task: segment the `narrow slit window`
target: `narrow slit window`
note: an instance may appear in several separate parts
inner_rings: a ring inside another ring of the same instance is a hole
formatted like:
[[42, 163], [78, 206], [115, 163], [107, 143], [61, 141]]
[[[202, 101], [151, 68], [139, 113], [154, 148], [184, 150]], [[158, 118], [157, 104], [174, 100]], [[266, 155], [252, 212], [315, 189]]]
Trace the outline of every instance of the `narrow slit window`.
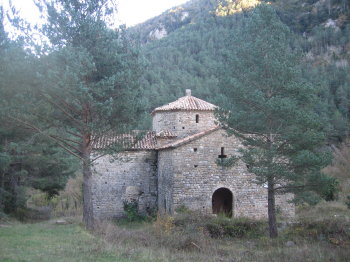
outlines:
[[223, 147], [221, 147], [221, 154], [217, 157], [221, 159], [227, 158], [227, 155], [225, 155], [225, 148]]
[[195, 121], [196, 119], [196, 123], [199, 123], [199, 114], [196, 114]]

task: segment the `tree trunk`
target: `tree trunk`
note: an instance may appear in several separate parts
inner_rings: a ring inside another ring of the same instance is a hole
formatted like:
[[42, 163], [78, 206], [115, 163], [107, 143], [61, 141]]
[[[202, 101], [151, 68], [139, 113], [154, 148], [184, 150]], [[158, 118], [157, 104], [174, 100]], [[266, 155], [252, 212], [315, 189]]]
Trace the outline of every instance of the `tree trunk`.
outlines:
[[94, 226], [93, 203], [92, 202], [92, 176], [91, 165], [90, 160], [91, 148], [90, 144], [91, 138], [90, 134], [84, 134], [83, 136], [82, 151], [81, 149], [83, 161], [83, 221], [87, 229], [91, 230], [95, 227]]
[[274, 238], [278, 236], [277, 227], [276, 217], [275, 200], [275, 195], [274, 184], [272, 180], [273, 179], [269, 179], [268, 184], [268, 216], [269, 230], [269, 234], [271, 238]]

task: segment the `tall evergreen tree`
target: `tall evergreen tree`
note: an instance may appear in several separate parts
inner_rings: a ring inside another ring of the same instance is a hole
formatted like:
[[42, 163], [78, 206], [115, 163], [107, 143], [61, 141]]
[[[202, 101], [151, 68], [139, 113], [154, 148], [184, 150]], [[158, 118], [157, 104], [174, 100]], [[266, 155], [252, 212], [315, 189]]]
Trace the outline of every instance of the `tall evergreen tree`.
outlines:
[[223, 72], [223, 79], [221, 86], [223, 101], [222, 108], [218, 113], [219, 120], [229, 134], [234, 134], [242, 138], [245, 147], [242, 151], [242, 159], [247, 164], [249, 172], [256, 174], [256, 183], [267, 186], [268, 200], [268, 214], [270, 237], [277, 237], [275, 197], [279, 194], [309, 190], [320, 190], [330, 180], [319, 171], [329, 163], [329, 153], [320, 150], [325, 141], [324, 126], [314, 109], [315, 104], [318, 103], [317, 90], [303, 79], [300, 67], [300, 56], [297, 49], [293, 48], [292, 35], [287, 26], [280, 21], [274, 9], [270, 6], [262, 4], [252, 11], [245, 14], [240, 29], [233, 35], [232, 48], [227, 54], [227, 66]]
[[87, 227], [92, 228], [94, 224], [93, 217], [91, 189], [91, 171], [92, 159], [91, 155], [93, 143], [101, 136], [111, 131], [118, 132], [124, 132], [135, 122], [140, 106], [140, 90], [138, 84], [139, 70], [137, 53], [130, 46], [123, 29], [113, 30], [107, 27], [106, 22], [115, 12], [110, 0], [38, 0], [37, 4], [47, 17], [47, 22], [43, 27], [43, 32], [50, 42], [49, 54], [41, 56], [41, 67], [37, 71], [38, 84], [37, 93], [40, 100], [28, 110], [35, 113], [24, 119], [20, 116], [12, 118], [51, 140], [71, 154], [79, 158], [82, 162], [84, 181], [83, 185], [84, 207], [83, 219]]
[[[0, 127], [0, 212], [11, 213], [17, 213], [21, 209], [26, 208], [26, 200], [25, 187], [33, 187], [47, 193], [49, 197], [57, 194], [59, 190], [64, 188], [65, 184], [68, 179], [77, 169], [77, 161], [72, 157], [68, 155], [52, 141], [46, 138], [37, 136], [32, 130], [22, 128], [17, 121], [12, 121], [19, 118], [28, 120], [26, 112], [31, 108], [32, 115], [30, 119], [32, 123], [38, 120], [34, 113], [43, 107], [39, 107], [33, 110], [33, 105], [38, 105], [38, 100], [33, 91], [36, 81], [35, 73], [37, 68], [38, 58], [24, 49], [22, 41], [9, 39], [3, 25], [4, 12], [0, 8], [0, 120], [2, 124]], [[20, 21], [20, 17], [16, 17], [16, 21]]]

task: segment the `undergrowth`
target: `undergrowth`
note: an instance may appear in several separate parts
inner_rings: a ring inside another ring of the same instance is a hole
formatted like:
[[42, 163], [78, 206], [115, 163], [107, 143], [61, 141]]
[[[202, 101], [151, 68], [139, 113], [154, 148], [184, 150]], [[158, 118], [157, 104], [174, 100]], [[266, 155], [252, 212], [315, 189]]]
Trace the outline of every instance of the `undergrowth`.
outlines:
[[[269, 239], [268, 234], [268, 229], [266, 221], [248, 219], [244, 218], [229, 218], [222, 216], [206, 216], [186, 210], [182, 213], [178, 212], [175, 216], [163, 215], [158, 215], [154, 222], [145, 223], [136, 228], [132, 222], [130, 227], [121, 227], [112, 223], [104, 222], [99, 225], [95, 233], [122, 253], [126, 253], [128, 258], [137, 261], [179, 261], [183, 262], [210, 261], [221, 261], [225, 262], [240, 261], [278, 262], [285, 261], [289, 262], [314, 261], [348, 261], [350, 254], [349, 231], [350, 226], [347, 215], [327, 218], [315, 220], [312, 215], [309, 221], [305, 218], [289, 224], [280, 232], [278, 239]], [[328, 207], [323, 205], [313, 215], [318, 215]], [[306, 216], [305, 211], [301, 209], [299, 213]], [[334, 210], [344, 209], [333, 207]]]

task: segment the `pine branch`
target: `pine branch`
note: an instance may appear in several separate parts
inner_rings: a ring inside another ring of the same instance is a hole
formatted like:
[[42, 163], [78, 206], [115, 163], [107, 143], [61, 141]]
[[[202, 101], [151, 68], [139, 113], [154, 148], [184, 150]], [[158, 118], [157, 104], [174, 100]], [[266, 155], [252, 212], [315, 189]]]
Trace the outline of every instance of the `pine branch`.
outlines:
[[37, 132], [54, 141], [58, 144], [57, 145], [72, 155], [80, 159], [80, 160], [85, 161], [83, 158], [68, 148], [60, 143], [61, 141], [58, 140], [50, 135], [45, 133], [44, 131], [32, 124], [20, 119], [14, 117], [8, 116], [8, 117], [17, 122]]
[[84, 124], [82, 123], [75, 118], [62, 107], [61, 106], [50, 99], [45, 95], [43, 93], [43, 97], [50, 103], [56, 107], [70, 119], [77, 124], [78, 128], [81, 129], [80, 127]]

